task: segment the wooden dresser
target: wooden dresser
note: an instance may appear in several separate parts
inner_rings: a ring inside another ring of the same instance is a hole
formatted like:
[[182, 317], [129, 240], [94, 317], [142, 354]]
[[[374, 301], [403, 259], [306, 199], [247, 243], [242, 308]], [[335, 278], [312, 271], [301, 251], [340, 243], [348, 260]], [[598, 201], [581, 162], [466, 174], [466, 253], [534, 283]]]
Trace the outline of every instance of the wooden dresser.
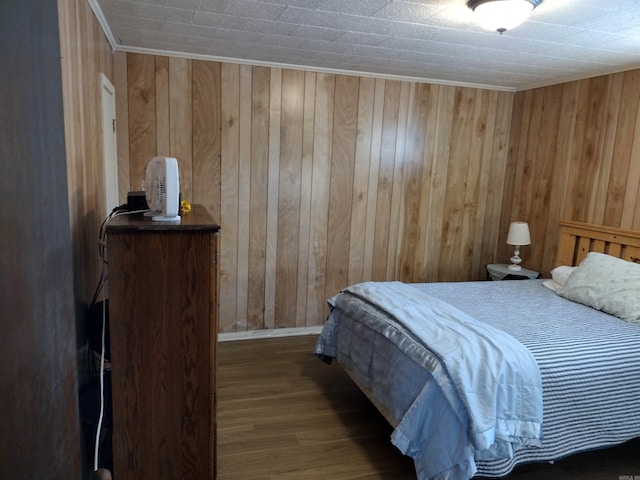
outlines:
[[190, 213], [184, 214], [179, 224], [164, 224], [139, 215], [123, 215], [115, 218], [106, 225], [113, 398], [113, 433], [114, 479], [214, 479], [216, 475], [216, 353], [217, 331], [217, 233], [219, 229], [203, 206], [194, 205]]

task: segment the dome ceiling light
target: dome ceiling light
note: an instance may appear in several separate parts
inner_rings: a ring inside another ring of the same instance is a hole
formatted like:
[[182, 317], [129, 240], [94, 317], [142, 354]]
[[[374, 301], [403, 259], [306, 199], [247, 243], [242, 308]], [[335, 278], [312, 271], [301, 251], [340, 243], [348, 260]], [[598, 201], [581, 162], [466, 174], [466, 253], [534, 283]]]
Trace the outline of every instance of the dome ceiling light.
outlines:
[[473, 10], [479, 24], [486, 29], [499, 32], [500, 34], [517, 26], [524, 22], [528, 16], [543, 0], [469, 0], [467, 4], [469, 8]]

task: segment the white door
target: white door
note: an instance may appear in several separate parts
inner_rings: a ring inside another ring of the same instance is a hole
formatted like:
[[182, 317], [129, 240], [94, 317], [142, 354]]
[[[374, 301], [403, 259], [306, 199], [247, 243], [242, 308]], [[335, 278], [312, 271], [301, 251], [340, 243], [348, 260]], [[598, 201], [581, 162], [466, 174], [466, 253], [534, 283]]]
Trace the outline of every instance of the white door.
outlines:
[[118, 176], [117, 159], [116, 136], [116, 115], [115, 88], [106, 76], [100, 73], [101, 85], [102, 125], [103, 157], [105, 186], [105, 219], [116, 206], [120, 205], [118, 198]]

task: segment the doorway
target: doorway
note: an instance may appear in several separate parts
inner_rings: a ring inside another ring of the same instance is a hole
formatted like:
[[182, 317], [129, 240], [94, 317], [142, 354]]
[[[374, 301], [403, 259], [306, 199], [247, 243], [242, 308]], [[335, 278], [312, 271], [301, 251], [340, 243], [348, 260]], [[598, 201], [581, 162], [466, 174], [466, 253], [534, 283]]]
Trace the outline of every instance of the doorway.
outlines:
[[101, 91], [102, 121], [103, 165], [104, 165], [105, 199], [105, 218], [109, 215], [114, 208], [120, 205], [118, 197], [118, 177], [117, 156], [116, 133], [116, 116], [115, 87], [103, 73], [100, 73]]

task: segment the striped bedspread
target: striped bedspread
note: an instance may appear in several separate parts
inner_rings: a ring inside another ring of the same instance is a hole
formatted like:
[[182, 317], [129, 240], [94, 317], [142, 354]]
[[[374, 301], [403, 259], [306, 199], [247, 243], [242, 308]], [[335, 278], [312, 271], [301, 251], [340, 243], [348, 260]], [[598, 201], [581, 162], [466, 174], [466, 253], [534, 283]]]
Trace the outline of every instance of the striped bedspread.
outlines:
[[426, 347], [421, 365], [428, 369], [455, 412], [459, 412], [460, 420], [467, 425], [472, 447], [477, 450], [510, 451], [513, 444], [539, 445], [541, 436], [542, 410], [542, 393], [539, 369], [529, 350], [505, 332], [478, 321], [442, 300], [425, 294], [402, 282], [364, 282], [347, 288], [336, 299], [336, 307], [343, 298], [343, 309], [349, 310], [353, 304], [348, 297], [355, 296], [383, 311], [408, 330]]
[[497, 477], [506, 475], [519, 463], [554, 460], [585, 450], [616, 445], [640, 435], [640, 325], [628, 323], [609, 315], [562, 298], [543, 286], [541, 280], [518, 281], [410, 284], [414, 288], [448, 303], [478, 321], [486, 323], [511, 335], [528, 349], [537, 363], [541, 376], [543, 395], [543, 440], [540, 446], [515, 446], [509, 455], [499, 458], [489, 458], [474, 450], [468, 441], [468, 431], [451, 408], [447, 407], [445, 397], [428, 369], [421, 366], [425, 347], [410, 331], [391, 319], [384, 311], [358, 299], [360, 306], [346, 309], [335, 306], [319, 338], [315, 353], [324, 359], [335, 357], [387, 417], [396, 429], [390, 440], [402, 451], [414, 459], [418, 479], [467, 479], [474, 475]]
[[640, 325], [629, 323], [582, 305], [564, 299], [542, 286], [542, 280], [529, 281], [414, 284], [415, 288], [448, 302], [478, 320], [483, 321], [512, 335], [529, 349], [538, 363], [542, 377], [544, 410], [543, 417], [544, 440], [540, 448], [517, 448], [512, 459], [477, 461], [478, 474], [486, 476], [501, 476], [511, 471], [516, 464], [533, 461], [547, 461], [560, 458], [579, 451], [615, 445], [640, 435]]

